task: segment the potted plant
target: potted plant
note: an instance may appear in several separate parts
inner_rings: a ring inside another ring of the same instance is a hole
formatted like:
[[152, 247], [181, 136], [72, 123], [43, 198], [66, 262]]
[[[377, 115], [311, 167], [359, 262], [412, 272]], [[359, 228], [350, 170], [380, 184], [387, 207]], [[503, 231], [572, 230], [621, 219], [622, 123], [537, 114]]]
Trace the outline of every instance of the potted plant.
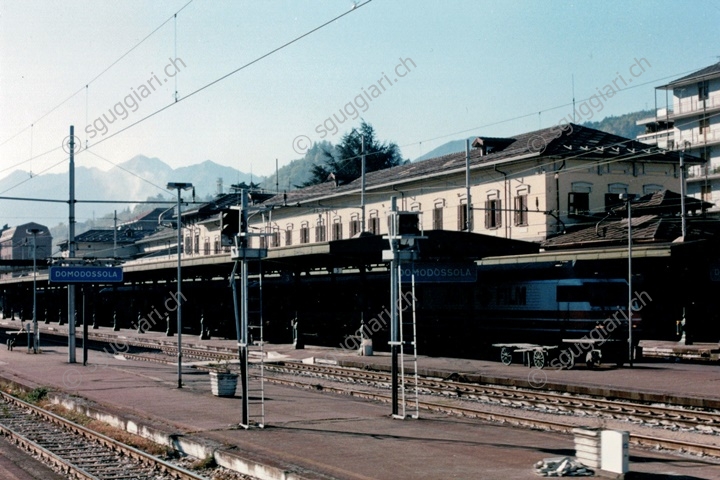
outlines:
[[223, 397], [233, 397], [235, 394], [237, 385], [238, 375], [230, 370], [228, 361], [224, 361], [219, 364], [211, 365], [210, 376], [211, 390], [213, 395]]

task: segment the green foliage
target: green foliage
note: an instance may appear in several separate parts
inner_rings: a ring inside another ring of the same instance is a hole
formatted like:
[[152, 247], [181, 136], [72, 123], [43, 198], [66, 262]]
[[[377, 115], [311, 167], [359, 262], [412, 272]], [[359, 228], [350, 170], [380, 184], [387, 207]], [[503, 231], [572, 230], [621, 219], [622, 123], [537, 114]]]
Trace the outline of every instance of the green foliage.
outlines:
[[317, 163], [312, 166], [311, 178], [302, 185], [305, 186], [316, 185], [332, 179], [341, 183], [348, 183], [361, 176], [362, 140], [364, 136], [366, 157], [366, 173], [389, 168], [407, 163], [402, 157], [398, 146], [391, 142], [381, 142], [376, 139], [374, 128], [362, 120], [359, 130], [354, 129], [342, 137], [340, 144], [333, 149], [323, 149], [323, 164]]
[[41, 387], [37, 387], [31, 391], [25, 396], [25, 400], [29, 403], [36, 403], [45, 398], [48, 392], [47, 388]]

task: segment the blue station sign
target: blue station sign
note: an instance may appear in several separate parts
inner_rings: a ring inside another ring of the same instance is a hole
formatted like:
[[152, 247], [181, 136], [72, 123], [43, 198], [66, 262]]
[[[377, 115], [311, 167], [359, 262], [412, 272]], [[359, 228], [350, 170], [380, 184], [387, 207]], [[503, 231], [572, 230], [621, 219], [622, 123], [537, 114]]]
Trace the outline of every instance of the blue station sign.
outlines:
[[412, 280], [413, 268], [414, 268], [415, 283], [473, 283], [477, 281], [477, 271], [476, 264], [469, 262], [455, 262], [451, 263], [445, 262], [441, 263], [420, 262], [413, 264], [403, 264], [401, 270], [401, 281], [409, 284]]
[[55, 267], [50, 267], [49, 281], [60, 283], [117, 283], [123, 281], [123, 271], [121, 267], [102, 267], [80, 266], [59, 266]]

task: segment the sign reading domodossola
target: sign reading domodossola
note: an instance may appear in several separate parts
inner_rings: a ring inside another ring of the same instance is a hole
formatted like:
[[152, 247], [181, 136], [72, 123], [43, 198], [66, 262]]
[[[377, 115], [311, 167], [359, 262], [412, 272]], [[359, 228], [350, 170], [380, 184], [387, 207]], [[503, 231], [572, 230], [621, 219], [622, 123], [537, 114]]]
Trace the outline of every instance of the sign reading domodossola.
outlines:
[[[475, 264], [470, 262], [447, 263], [418, 262], [414, 264], [415, 283], [471, 283], [477, 281], [477, 269]], [[412, 264], [403, 264], [401, 268], [402, 277], [401, 280], [404, 283], [410, 283], [413, 272], [413, 268]]]
[[123, 281], [123, 271], [121, 267], [99, 267], [77, 266], [63, 266], [61, 267], [50, 267], [50, 272], [49, 281], [60, 283], [114, 283]]

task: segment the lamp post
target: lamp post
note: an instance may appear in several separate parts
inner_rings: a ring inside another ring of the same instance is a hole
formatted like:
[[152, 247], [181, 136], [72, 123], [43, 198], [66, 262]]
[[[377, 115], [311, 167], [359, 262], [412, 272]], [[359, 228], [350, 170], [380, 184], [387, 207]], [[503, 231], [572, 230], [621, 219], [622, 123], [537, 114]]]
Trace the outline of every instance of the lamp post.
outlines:
[[36, 244], [37, 234], [42, 230], [35, 228], [27, 229], [27, 233], [32, 235], [33, 239], [33, 312], [32, 316], [33, 328], [33, 353], [37, 354], [39, 350], [38, 326], [37, 319], [37, 299], [36, 295], [37, 291], [36, 286], [36, 276], [37, 272], [36, 267]]
[[182, 240], [181, 225], [181, 194], [183, 190], [187, 190], [193, 188], [192, 183], [170, 182], [167, 185], [168, 190], [177, 189], [177, 300], [177, 322], [178, 354], [177, 352], [178, 366], [177, 374], [178, 382], [178, 388], [182, 388], [182, 351], [181, 347], [182, 327], [182, 298], [181, 289], [181, 244]]
[[625, 201], [627, 206], [628, 224], [628, 310], [627, 314], [628, 318], [628, 350], [629, 358], [628, 358], [630, 367], [633, 367], [633, 342], [632, 335], [633, 331], [632, 318], [632, 307], [633, 303], [632, 298], [633, 293], [632, 290], [632, 227], [631, 202], [636, 198], [636, 194], [624, 193], [619, 195], [620, 200]]

